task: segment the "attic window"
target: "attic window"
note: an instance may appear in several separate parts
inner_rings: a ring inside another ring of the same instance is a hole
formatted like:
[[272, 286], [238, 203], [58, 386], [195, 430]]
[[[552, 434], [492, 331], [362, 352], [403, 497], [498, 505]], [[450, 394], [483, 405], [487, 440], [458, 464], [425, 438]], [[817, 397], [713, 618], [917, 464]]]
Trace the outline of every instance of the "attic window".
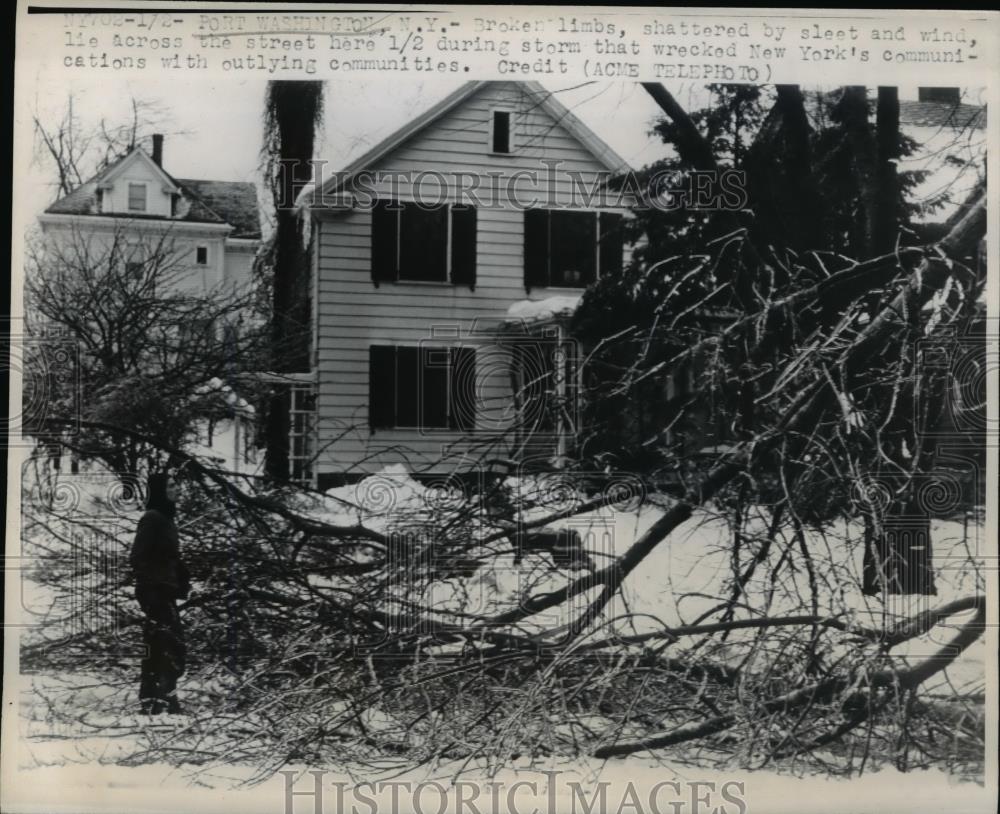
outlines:
[[134, 211], [145, 212], [147, 208], [146, 184], [142, 183], [128, 183], [128, 207], [129, 211]]
[[493, 111], [491, 140], [492, 148], [492, 152], [496, 153], [509, 154], [511, 151], [511, 113], [508, 111]]

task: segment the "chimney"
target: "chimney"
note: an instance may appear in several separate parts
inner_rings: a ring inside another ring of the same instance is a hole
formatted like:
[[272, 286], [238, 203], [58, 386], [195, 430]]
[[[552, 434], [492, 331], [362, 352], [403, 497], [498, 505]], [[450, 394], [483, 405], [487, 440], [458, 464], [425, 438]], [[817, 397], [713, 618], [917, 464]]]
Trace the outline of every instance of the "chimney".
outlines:
[[162, 134], [154, 134], [152, 137], [152, 158], [157, 165], [162, 167], [163, 142], [164, 138]]

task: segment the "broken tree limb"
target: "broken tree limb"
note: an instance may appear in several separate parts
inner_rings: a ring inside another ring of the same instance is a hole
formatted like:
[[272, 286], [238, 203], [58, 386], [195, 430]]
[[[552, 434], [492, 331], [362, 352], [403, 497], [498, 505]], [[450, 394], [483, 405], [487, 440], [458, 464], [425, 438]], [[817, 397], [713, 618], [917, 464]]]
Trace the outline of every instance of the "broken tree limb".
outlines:
[[709, 171], [718, 171], [718, 166], [709, 144], [703, 137], [690, 117], [667, 89], [660, 83], [646, 82], [641, 85], [678, 128], [681, 137], [676, 145], [680, 157], [698, 170]]
[[[985, 630], [985, 617], [986, 605], [984, 597], [976, 597], [974, 603], [976, 613], [949, 642], [928, 658], [913, 667], [903, 670], [885, 669], [868, 676], [866, 682], [869, 688], [896, 691], [913, 689], [954, 662], [960, 654], [980, 638]], [[729, 728], [737, 722], [737, 716], [730, 714], [680, 726], [672, 730], [638, 739], [609, 744], [594, 750], [595, 757], [604, 758], [627, 755], [637, 752], [660, 748], [708, 736]], [[823, 680], [762, 703], [758, 708], [760, 712], [787, 712], [805, 705], [829, 700], [853, 686], [858, 677], [855, 673]]]
[[575, 652], [595, 650], [610, 646], [639, 644], [658, 639], [679, 639], [683, 637], [707, 635], [741, 629], [755, 629], [809, 625], [844, 632], [856, 637], [882, 643], [887, 649], [924, 634], [941, 621], [954, 614], [975, 609], [980, 601], [979, 597], [972, 596], [955, 600], [940, 607], [929, 609], [886, 630], [861, 627], [852, 624], [840, 616], [818, 616], [806, 614], [750, 619], [741, 619], [722, 622], [668, 627], [647, 633], [628, 636], [611, 637], [579, 646]]
[[[829, 399], [829, 381], [820, 377], [815, 385], [805, 390], [787, 409], [771, 430], [743, 442], [720, 458], [707, 475], [699, 480], [619, 558], [598, 572], [581, 578], [553, 592], [529, 597], [516, 608], [493, 617], [485, 626], [511, 624], [563, 603], [600, 585], [604, 588], [601, 595], [586, 611], [587, 620], [594, 620], [631, 571], [670, 533], [692, 516], [694, 509], [710, 499], [746, 468], [753, 456], [772, 449], [789, 438], [801, 434], [806, 437], [816, 427], [823, 412], [839, 402]], [[865, 328], [843, 353], [840, 364], [846, 369], [867, 363], [874, 351], [893, 336], [898, 315], [906, 308], [919, 308], [943, 285], [952, 271], [951, 255], [958, 253], [985, 234], [986, 218], [985, 197], [981, 197], [934, 248], [937, 257], [923, 261], [909, 277], [903, 289]]]

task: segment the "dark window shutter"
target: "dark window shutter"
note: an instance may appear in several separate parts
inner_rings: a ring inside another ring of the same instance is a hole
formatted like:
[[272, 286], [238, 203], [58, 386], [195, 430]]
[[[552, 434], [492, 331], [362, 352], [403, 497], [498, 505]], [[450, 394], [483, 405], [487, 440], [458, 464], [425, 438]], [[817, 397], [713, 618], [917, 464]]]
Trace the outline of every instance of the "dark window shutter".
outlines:
[[474, 348], [466, 347], [451, 347], [449, 416], [451, 428], [466, 431], [474, 431], [476, 424], [476, 406], [477, 402], [476, 385], [476, 354]]
[[392, 346], [372, 345], [370, 349], [369, 366], [369, 427], [372, 432], [377, 429], [395, 427], [395, 402], [396, 398], [395, 375], [395, 364], [396, 348]]
[[527, 210], [524, 214], [524, 280], [525, 288], [529, 290], [533, 287], [542, 287], [548, 284], [549, 243], [548, 226], [550, 213], [546, 210]]
[[371, 244], [371, 276], [376, 287], [383, 281], [395, 281], [397, 277], [397, 233], [398, 211], [390, 208], [395, 202], [385, 200], [377, 200], [372, 211]]
[[623, 217], [619, 213], [601, 212], [599, 216], [600, 236], [599, 258], [600, 266], [599, 272], [601, 276], [612, 275], [620, 273], [622, 269], [623, 241]]
[[467, 285], [474, 291], [476, 282], [477, 242], [477, 211], [475, 207], [467, 205], [453, 205], [451, 212], [452, 222], [451, 229], [452, 283], [458, 285]]
[[421, 406], [420, 427], [427, 429], [448, 427], [447, 397], [450, 360], [448, 348], [438, 347], [421, 347]]

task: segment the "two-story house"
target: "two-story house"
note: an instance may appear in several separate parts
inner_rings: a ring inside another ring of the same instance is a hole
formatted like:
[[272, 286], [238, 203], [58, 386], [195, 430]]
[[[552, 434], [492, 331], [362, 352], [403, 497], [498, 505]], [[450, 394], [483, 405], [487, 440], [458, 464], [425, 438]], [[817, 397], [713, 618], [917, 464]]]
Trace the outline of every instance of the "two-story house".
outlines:
[[[246, 291], [251, 284], [253, 263], [262, 241], [256, 186], [252, 183], [173, 178], [163, 167], [164, 137], [154, 134], [149, 154], [139, 146], [51, 205], [37, 218], [47, 245], [102, 257], [110, 245], [122, 247], [126, 263], [140, 263], [157, 252], [157, 266], [171, 292], [203, 297], [223, 289]], [[242, 468], [253, 465], [255, 454], [247, 439], [252, 437], [254, 418], [248, 405], [218, 381], [219, 397], [240, 406], [229, 422], [206, 424], [198, 451], [220, 457], [230, 465]], [[191, 341], [197, 341], [203, 326], [191, 326]]]
[[608, 178], [628, 168], [622, 158], [537, 82], [476, 81], [465, 84], [332, 177], [320, 180], [303, 202], [312, 218], [314, 320], [312, 380], [298, 385], [314, 397], [315, 424], [297, 448], [315, 459], [314, 477], [320, 489], [401, 463], [417, 474], [436, 475], [466, 472], [488, 457], [554, 459], [572, 439], [576, 354], [562, 324], [590, 282], [623, 266], [621, 221], [629, 203], [605, 189]]

